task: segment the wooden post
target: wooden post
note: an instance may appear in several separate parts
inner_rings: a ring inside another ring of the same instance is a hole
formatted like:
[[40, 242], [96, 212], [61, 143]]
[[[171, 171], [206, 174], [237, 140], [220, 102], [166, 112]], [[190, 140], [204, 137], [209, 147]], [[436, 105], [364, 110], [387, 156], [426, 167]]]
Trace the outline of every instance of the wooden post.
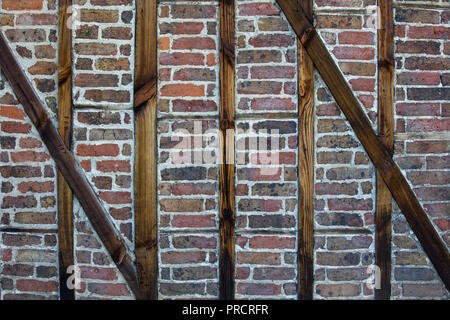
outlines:
[[[385, 145], [392, 155], [394, 151], [394, 39], [393, 14], [392, 1], [388, 0], [378, 0], [379, 11], [378, 42], [378, 136]], [[388, 188], [384, 182], [379, 172], [377, 172], [377, 183], [376, 214], [375, 263], [380, 268], [381, 288], [375, 290], [375, 299], [380, 300], [389, 300], [391, 293], [391, 226], [392, 204], [392, 196]]]
[[312, 24], [301, 7], [291, 0], [277, 0], [284, 13], [313, 62], [354, 131], [391, 193], [422, 246], [448, 290], [450, 290], [450, 256], [446, 246], [432, 225], [428, 217], [402, 173], [392, 158], [391, 152], [377, 136], [367, 116], [339, 68]]
[[234, 187], [235, 183], [234, 146], [235, 112], [234, 108], [235, 100], [234, 86], [235, 80], [235, 43], [234, 39], [235, 33], [235, 5], [234, 0], [219, 0], [219, 35], [220, 47], [219, 51], [220, 67], [220, 117], [219, 121], [220, 129], [220, 139], [219, 190], [219, 218], [220, 222], [219, 273], [219, 298], [223, 300], [234, 300], [234, 293], [235, 219], [235, 206]]
[[[59, 19], [58, 56], [58, 130], [67, 148], [71, 149], [72, 119], [72, 35], [72, 30], [66, 26], [69, 16], [67, 12], [68, 7], [72, 5], [72, 0], [59, 0]], [[74, 265], [73, 199], [72, 193], [70, 188], [59, 170], [58, 169], [57, 178], [58, 227], [59, 265], [59, 291], [61, 300], [75, 300], [75, 290], [67, 288], [67, 282], [69, 275], [67, 272], [69, 266]]]
[[79, 201], [81, 206], [110, 255], [135, 295], [139, 295], [136, 269], [134, 263], [134, 257], [130, 252], [121, 235], [111, 220], [108, 213], [103, 206], [86, 177], [83, 170], [76, 161], [74, 156], [67, 147], [46, 112], [42, 102], [27, 78], [22, 68], [17, 61], [3, 33], [0, 31], [0, 66], [22, 106], [39, 133], [62, 175]]
[[[298, 236], [298, 300], [313, 300], [313, 289], [314, 267], [313, 263], [314, 247], [314, 145], [314, 72], [313, 63], [300, 41], [298, 39], [298, 87], [299, 129], [298, 144], [299, 181]], [[313, 17], [313, 0], [307, 0], [301, 2], [302, 7], [310, 20], [312, 21]]]
[[158, 288], [157, 277], [158, 273], [157, 242], [157, 138], [156, 117], [157, 113], [156, 106], [157, 52], [157, 0], [136, 0], [136, 42], [135, 77], [136, 98], [135, 107], [135, 180], [134, 184], [135, 206], [135, 248], [140, 289], [140, 299], [158, 299]]

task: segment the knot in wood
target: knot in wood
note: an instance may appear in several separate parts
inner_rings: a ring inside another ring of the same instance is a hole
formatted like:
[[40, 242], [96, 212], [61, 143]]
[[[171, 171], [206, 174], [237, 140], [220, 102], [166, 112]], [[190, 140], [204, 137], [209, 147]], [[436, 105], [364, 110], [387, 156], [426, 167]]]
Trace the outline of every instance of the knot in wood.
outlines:
[[307, 26], [303, 31], [300, 38], [301, 39], [301, 43], [306, 47], [308, 43], [312, 38], [314, 33], [314, 28], [311, 26]]

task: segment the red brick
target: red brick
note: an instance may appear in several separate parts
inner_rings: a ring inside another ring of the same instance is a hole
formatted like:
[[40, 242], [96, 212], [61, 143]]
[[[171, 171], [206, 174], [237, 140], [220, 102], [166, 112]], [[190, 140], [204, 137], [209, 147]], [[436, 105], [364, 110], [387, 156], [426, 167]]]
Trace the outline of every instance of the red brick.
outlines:
[[119, 80], [117, 75], [109, 74], [78, 74], [75, 78], [74, 82], [75, 86], [82, 87], [117, 87]]
[[174, 22], [168, 23], [164, 22], [159, 25], [161, 35], [162, 34], [174, 34], [178, 35], [183, 34], [200, 34], [204, 27], [204, 24], [201, 22]]
[[366, 210], [371, 210], [373, 206], [373, 202], [372, 199], [362, 199], [346, 198], [344, 199], [329, 199], [328, 202], [328, 206], [330, 210], [343, 211], [348, 211], [359, 210], [357, 211]]
[[78, 145], [76, 151], [77, 155], [83, 157], [90, 157], [111, 156], [115, 156], [119, 155], [120, 150], [117, 144], [113, 144], [93, 145], [87, 145], [81, 144], [83, 145]]
[[373, 45], [374, 43], [374, 34], [369, 32], [358, 32], [347, 31], [339, 33], [338, 37], [340, 45], [341, 44], [346, 44]]
[[440, 104], [436, 103], [396, 103], [396, 111], [397, 115], [408, 116], [438, 116], [440, 113]]
[[447, 153], [449, 150], [449, 146], [448, 141], [442, 141], [436, 140], [438, 141], [422, 141], [408, 142], [406, 146], [407, 153], [416, 153], [420, 154], [431, 153]]
[[131, 172], [131, 166], [130, 161], [124, 160], [106, 160], [102, 161], [98, 161], [97, 164], [97, 170], [98, 170], [102, 172]]
[[332, 52], [338, 60], [339, 59], [361, 60], [372, 60], [374, 57], [374, 49], [372, 48], [368, 48], [348, 47], [335, 47]]
[[448, 40], [449, 34], [450, 34], [450, 30], [448, 27], [442, 26], [425, 26], [421, 27], [415, 26], [410, 26], [409, 29], [408, 33], [408, 37], [412, 38], [413, 39], [441, 39]]
[[177, 183], [172, 186], [172, 193], [175, 195], [200, 195], [198, 194], [207, 195], [215, 195], [216, 188], [216, 184], [212, 183]]
[[57, 15], [53, 14], [22, 14], [17, 16], [16, 21], [16, 25], [57, 25], [58, 17]]
[[279, 78], [284, 79], [292, 79], [295, 77], [296, 71], [294, 67], [288, 66], [255, 66], [251, 68], [251, 79], [277, 79]]
[[125, 284], [103, 283], [88, 283], [88, 291], [97, 294], [101, 295], [114, 296], [129, 296], [130, 294]]
[[244, 16], [256, 16], [279, 15], [278, 11], [272, 3], [251, 3], [249, 4], [245, 4], [239, 5], [239, 15]]
[[286, 47], [291, 46], [294, 44], [295, 38], [289, 35], [279, 34], [260, 34], [256, 36], [249, 39], [249, 44], [256, 48], [271, 47]]
[[295, 110], [296, 106], [290, 98], [256, 98], [251, 100], [251, 108], [254, 110]]
[[204, 63], [204, 58], [203, 54], [199, 53], [185, 53], [175, 52], [173, 53], [161, 53], [160, 56], [160, 64], [163, 65], [203, 65]]
[[442, 231], [448, 231], [450, 228], [450, 223], [449, 219], [445, 218], [440, 218], [442, 219], [436, 219], [432, 221], [436, 224], [436, 226]]
[[428, 215], [432, 217], [446, 217], [450, 211], [450, 203], [433, 203], [429, 204], [423, 204], [424, 208]]
[[130, 101], [130, 92], [127, 90], [87, 90], [85, 94], [85, 98], [88, 100], [95, 102], [105, 102], [122, 103], [126, 103]]
[[206, 258], [206, 252], [202, 251], [191, 251], [187, 252], [175, 251], [172, 251], [168, 252], [162, 252], [161, 255], [161, 262], [164, 264], [178, 264], [199, 263], [204, 262]]
[[110, 204], [127, 204], [132, 203], [131, 194], [130, 192], [109, 192], [104, 191], [106, 192], [101, 192], [99, 193], [99, 197], [106, 202]]
[[261, 249], [295, 249], [295, 238], [289, 237], [267, 236], [256, 236], [251, 238], [249, 244], [250, 248]]
[[82, 266], [81, 268], [80, 266], [81, 276], [83, 278], [89, 279], [106, 280], [117, 280], [118, 278], [114, 269], [112, 268], [103, 268], [86, 266]]
[[18, 184], [18, 190], [23, 193], [30, 192], [36, 193], [40, 193], [53, 192], [54, 190], [54, 182], [52, 181], [40, 182], [25, 181]]
[[4, 117], [12, 119], [21, 120], [25, 119], [26, 117], [26, 115], [20, 108], [11, 106], [0, 106], [0, 117]]
[[215, 227], [216, 225], [215, 219], [215, 215], [208, 215], [202, 214], [204, 215], [174, 215], [172, 219], [172, 225], [173, 227], [182, 228], [202, 228]]
[[11, 160], [14, 162], [44, 162], [49, 160], [50, 156], [47, 154], [43, 152], [27, 151], [22, 151], [20, 152], [15, 152], [11, 153]]
[[352, 79], [348, 82], [351, 84], [353, 90], [355, 91], [374, 92], [375, 90], [375, 83], [376, 83], [375, 79], [362, 78], [358, 78], [356, 79]]
[[204, 96], [205, 94], [205, 89], [204, 85], [186, 84], [165, 84], [160, 90], [162, 96], [177, 97], [186, 97], [184, 96], [197, 97]]
[[173, 40], [172, 49], [177, 50], [190, 50], [194, 49], [203, 50], [215, 50], [216, 48], [216, 44], [214, 40], [215, 39], [210, 38], [200, 37], [191, 37], [187, 38], [181, 38], [175, 39]]
[[25, 134], [30, 132], [31, 126], [30, 124], [26, 124], [18, 122], [8, 121], [4, 121], [2, 122], [1, 123], [1, 130], [4, 132], [8, 133], [12, 133]]
[[407, 131], [412, 132], [421, 132], [442, 131], [450, 131], [450, 119], [408, 119], [407, 124]]
[[237, 175], [239, 180], [260, 181], [278, 181], [282, 178], [281, 177], [282, 170], [279, 168], [276, 169], [276, 172], [270, 172], [270, 174], [263, 169], [259, 168], [239, 168], [237, 171]]
[[89, 160], [82, 160], [81, 162], [80, 160], [80, 165], [86, 172], [90, 172], [91, 170], [91, 161]]
[[280, 265], [280, 253], [266, 252], [237, 252], [237, 263], [240, 264], [249, 264], [270, 265]]
[[238, 283], [237, 290], [238, 294], [253, 295], [259, 295], [268, 296], [277, 295], [281, 294], [281, 286], [276, 284], [268, 283]]
[[194, 100], [186, 100], [176, 99], [178, 100], [173, 100], [172, 105], [173, 103], [173, 111], [176, 112], [206, 112], [217, 111], [217, 105], [214, 101]]
[[15, 0], [3, 0], [2, 3], [2, 8], [6, 10], [42, 10], [43, 6], [43, 0], [23, 0], [19, 1]]
[[418, 73], [408, 72], [404, 72], [397, 75], [397, 84], [402, 85], [439, 85], [441, 81], [439, 73], [423, 72]]
[[21, 138], [19, 142], [19, 146], [24, 149], [33, 149], [42, 147], [42, 142], [35, 138], [29, 137], [27, 138]]
[[19, 291], [38, 292], [56, 292], [58, 289], [58, 283], [55, 281], [48, 281], [48, 282], [36, 280], [28, 279], [18, 279], [16, 282], [16, 286]]

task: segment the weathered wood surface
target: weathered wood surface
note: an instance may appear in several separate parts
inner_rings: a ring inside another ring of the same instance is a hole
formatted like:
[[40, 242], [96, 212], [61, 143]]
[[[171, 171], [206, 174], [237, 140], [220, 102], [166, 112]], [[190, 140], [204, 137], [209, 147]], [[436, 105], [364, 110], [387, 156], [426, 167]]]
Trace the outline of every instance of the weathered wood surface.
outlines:
[[158, 78], [154, 77], [136, 91], [134, 95], [134, 107], [137, 108], [141, 106], [145, 103], [156, 98], [157, 83], [157, 79]]
[[220, 48], [219, 52], [220, 66], [220, 78], [219, 82], [220, 92], [220, 137], [219, 192], [219, 218], [220, 222], [219, 267], [219, 297], [223, 300], [234, 300], [234, 286], [235, 224], [235, 202], [234, 187], [235, 183], [234, 146], [235, 112], [234, 104], [235, 96], [234, 90], [235, 76], [235, 28], [235, 4], [234, 0], [219, 0], [219, 34]]
[[135, 85], [136, 90], [135, 99], [135, 107], [140, 107], [135, 112], [135, 174], [134, 185], [135, 207], [135, 248], [140, 288], [140, 299], [153, 300], [158, 298], [158, 291], [157, 278], [158, 272], [157, 241], [157, 131], [156, 116], [157, 48], [157, 0], [137, 0], [136, 5], [136, 40]]
[[[69, 18], [67, 11], [68, 7], [72, 5], [72, 0], [59, 0], [59, 19], [58, 58], [58, 130], [67, 148], [71, 149], [72, 118], [72, 30], [67, 27], [67, 22]], [[58, 236], [59, 258], [59, 277], [60, 283], [59, 287], [61, 300], [75, 300], [75, 291], [67, 288], [67, 281], [70, 275], [67, 273], [68, 267], [74, 265], [73, 214], [73, 198], [71, 190], [60, 171], [57, 172], [57, 193], [58, 215]]]
[[38, 96], [15, 57], [3, 33], [0, 31], [0, 66], [22, 106], [36, 128], [62, 175], [79, 201], [87, 216], [111, 257], [124, 277], [133, 292], [137, 295], [138, 291], [137, 275], [133, 257], [116, 227], [110, 219], [109, 215], [98, 198], [86, 177], [83, 170], [76, 161], [74, 156], [66, 146], [54, 125], [46, 113], [43, 105]]
[[[299, 300], [313, 300], [313, 295], [314, 267], [313, 263], [314, 251], [314, 152], [314, 70], [313, 63], [298, 39], [298, 77], [299, 133], [298, 140], [299, 184], [299, 203], [298, 226], [298, 290], [297, 294]], [[311, 22], [313, 18], [313, 0], [305, 0], [300, 3]]]
[[360, 103], [353, 93], [349, 85], [312, 24], [306, 16], [301, 6], [297, 6], [297, 2], [289, 0], [276, 0], [279, 4], [304, 47], [313, 61], [316, 68], [322, 77], [370, 158], [391, 192], [398, 205], [439, 275], [448, 289], [450, 288], [450, 256], [446, 246], [436, 231], [399, 168], [392, 158], [391, 152], [377, 136]]
[[[378, 136], [385, 145], [392, 155], [394, 152], [394, 30], [392, 0], [379, 0], [378, 4], [380, 12], [378, 31]], [[382, 178], [380, 173], [377, 171], [376, 188], [376, 224], [375, 247], [375, 263], [380, 269], [380, 289], [375, 289], [375, 298], [378, 300], [389, 300], [391, 293], [391, 241], [392, 199], [391, 193]]]

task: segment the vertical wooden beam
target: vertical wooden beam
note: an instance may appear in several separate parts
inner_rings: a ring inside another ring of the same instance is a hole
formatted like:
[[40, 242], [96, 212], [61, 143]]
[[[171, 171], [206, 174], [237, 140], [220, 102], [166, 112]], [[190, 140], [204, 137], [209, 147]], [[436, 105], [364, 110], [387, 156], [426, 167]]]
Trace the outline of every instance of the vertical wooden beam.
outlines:
[[[72, 48], [72, 30], [68, 28], [67, 23], [69, 16], [67, 12], [68, 7], [72, 5], [72, 0], [59, 0], [59, 24], [58, 53], [58, 130], [67, 148], [71, 149], [72, 119]], [[75, 292], [67, 287], [67, 282], [69, 275], [67, 272], [69, 266], [74, 265], [73, 215], [73, 201], [72, 192], [59, 170], [57, 171], [57, 192], [58, 214], [58, 235], [59, 257], [59, 291], [61, 300], [75, 300]]]
[[[298, 39], [298, 75], [299, 135], [298, 139], [299, 143], [298, 150], [299, 175], [298, 242], [298, 300], [313, 300], [313, 286], [314, 268], [313, 264], [314, 244], [314, 222], [313, 224], [314, 214], [314, 68], [313, 63], [300, 41]], [[300, 4], [310, 20], [313, 21], [313, 0], [300, 1]]]
[[[135, 180], [134, 184], [135, 206], [135, 249], [140, 289], [140, 299], [158, 299], [158, 288], [157, 277], [158, 273], [157, 254], [157, 151], [156, 106], [156, 93], [135, 110]], [[157, 0], [136, 0], [136, 38], [135, 89], [137, 91], [157, 79]]]
[[[392, 154], [394, 151], [394, 44], [393, 15], [392, 0], [378, 0], [379, 9], [378, 44], [378, 136]], [[379, 172], [377, 172], [376, 185], [377, 185], [376, 216], [375, 263], [380, 269], [381, 289], [375, 289], [375, 299], [380, 300], [389, 300], [391, 293], [391, 226], [392, 196], [388, 188], [384, 182]]]
[[235, 183], [234, 144], [235, 110], [234, 111], [235, 97], [235, 24], [235, 4], [234, 0], [219, 0], [219, 35], [220, 47], [219, 51], [220, 67], [220, 142], [219, 187], [219, 215], [220, 225], [219, 270], [219, 298], [223, 300], [234, 300], [234, 273], [235, 219], [235, 208], [234, 187]]

